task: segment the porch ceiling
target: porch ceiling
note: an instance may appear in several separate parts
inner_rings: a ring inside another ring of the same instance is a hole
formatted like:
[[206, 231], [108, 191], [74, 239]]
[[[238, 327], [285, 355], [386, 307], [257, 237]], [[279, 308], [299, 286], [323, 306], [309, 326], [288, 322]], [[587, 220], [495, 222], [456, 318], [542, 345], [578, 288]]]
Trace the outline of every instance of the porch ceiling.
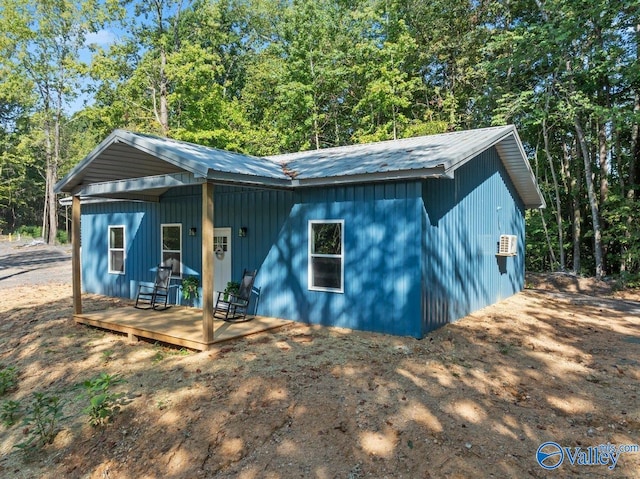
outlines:
[[123, 143], [112, 143], [94, 157], [90, 167], [84, 168], [81, 173], [66, 185], [68, 189], [80, 190], [85, 186], [100, 183], [153, 176], [164, 175], [183, 172], [182, 168], [162, 160], [155, 156]]
[[[192, 177], [222, 183], [269, 186], [278, 187], [289, 186], [290, 179], [283, 171], [280, 165], [265, 159], [149, 135], [138, 134], [123, 130], [116, 130], [90, 153], [55, 186], [55, 191], [69, 193], [73, 195], [88, 195], [89, 185], [102, 184], [127, 180], [167, 177], [182, 173], [190, 173]], [[169, 188], [176, 185], [170, 184], [162, 186], [157, 183], [155, 188], [150, 188], [146, 181], [129, 182], [129, 191], [148, 191], [156, 189], [155, 194], [159, 193], [161, 188]], [[106, 194], [105, 190], [94, 195], [116, 198], [120, 196]]]

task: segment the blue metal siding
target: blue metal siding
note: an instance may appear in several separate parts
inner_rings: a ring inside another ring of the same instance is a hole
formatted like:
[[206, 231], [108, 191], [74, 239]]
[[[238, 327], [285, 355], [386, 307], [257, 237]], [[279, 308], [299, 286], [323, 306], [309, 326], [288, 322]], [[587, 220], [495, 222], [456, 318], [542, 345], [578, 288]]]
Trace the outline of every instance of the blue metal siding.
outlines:
[[[319, 324], [418, 337], [435, 328], [522, 290], [524, 279], [524, 209], [495, 150], [491, 149], [457, 170], [454, 180], [436, 179], [308, 189], [295, 192], [216, 186], [214, 221], [216, 227], [230, 227], [232, 232], [232, 276], [239, 279], [243, 268], [259, 269], [255, 285], [258, 292], [251, 309], [258, 314]], [[122, 202], [83, 205], [82, 226], [82, 278], [85, 291], [113, 296], [133, 297], [140, 281], [151, 281], [161, 256], [160, 227], [161, 223], [182, 223], [183, 273], [199, 275], [201, 270], [201, 186], [173, 188], [156, 203]], [[308, 221], [344, 219], [344, 294], [308, 290]], [[107, 227], [120, 224], [126, 227], [126, 275], [107, 274]], [[518, 235], [518, 256], [505, 258], [496, 256], [499, 234]], [[248, 229], [247, 237], [238, 237], [237, 231], [242, 225]], [[191, 227], [197, 227], [196, 237], [187, 235]]]
[[[521, 290], [524, 284], [524, 207], [514, 189], [494, 147], [457, 170], [454, 180], [427, 179], [424, 184], [424, 200], [425, 210], [423, 214], [424, 236], [423, 249], [424, 299], [424, 333], [505, 298]], [[500, 234], [513, 234], [518, 236], [518, 255], [513, 257], [496, 257]]]
[[[395, 183], [338, 187], [307, 190], [301, 193], [260, 269], [256, 282], [261, 291], [258, 314], [298, 320], [314, 324], [329, 325], [401, 335], [421, 336], [421, 311], [420, 240], [421, 224], [415, 221], [422, 209], [421, 182], [401, 182]], [[308, 221], [344, 219], [344, 293], [308, 291]]]
[[[127, 202], [110, 202], [83, 205], [81, 229], [82, 241], [82, 279], [84, 291], [111, 296], [133, 298], [136, 294], [139, 283], [153, 281], [156, 266], [161, 260], [161, 224], [172, 223], [182, 224], [182, 251], [183, 275], [201, 275], [201, 186], [173, 188], [164, 195], [159, 203]], [[230, 226], [233, 237], [232, 276], [239, 279], [244, 268], [259, 268], [289, 215], [292, 205], [293, 192], [256, 190], [217, 186], [215, 194], [214, 224], [216, 228]], [[124, 276], [107, 273], [107, 233], [109, 225], [125, 225], [126, 256]], [[170, 300], [179, 302], [178, 289], [179, 279], [173, 279], [174, 293]], [[237, 231], [242, 226], [248, 227], [248, 235], [244, 238], [237, 237]], [[196, 227], [196, 236], [189, 236], [190, 227]]]
[[[119, 297], [130, 297], [131, 281], [153, 281], [153, 268], [158, 263], [153, 261], [149, 253], [159, 249], [159, 236], [151, 234], [148, 225], [157, 222], [157, 210], [152, 203], [140, 203], [121, 202], [117, 203], [90, 204], [82, 207], [81, 237], [82, 251], [82, 277], [83, 289], [87, 292]], [[125, 274], [108, 274], [108, 229], [109, 225], [125, 225]]]

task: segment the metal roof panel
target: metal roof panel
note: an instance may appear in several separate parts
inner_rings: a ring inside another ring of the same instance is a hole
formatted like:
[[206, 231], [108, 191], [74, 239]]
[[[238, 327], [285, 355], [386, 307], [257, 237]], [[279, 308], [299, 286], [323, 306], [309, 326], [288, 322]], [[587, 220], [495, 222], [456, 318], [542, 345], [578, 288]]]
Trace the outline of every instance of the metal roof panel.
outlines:
[[116, 130], [78, 164], [56, 187], [57, 192], [75, 193], [88, 184], [172, 174], [186, 171], [199, 178], [228, 183], [270, 187], [295, 187], [328, 185], [348, 182], [391, 181], [401, 178], [453, 176], [456, 169], [487, 149], [495, 146], [516, 188], [527, 207], [544, 207], [544, 202], [514, 125], [509, 125], [380, 142], [307, 151], [261, 158], [217, 149], [185, 142], [122, 130]]

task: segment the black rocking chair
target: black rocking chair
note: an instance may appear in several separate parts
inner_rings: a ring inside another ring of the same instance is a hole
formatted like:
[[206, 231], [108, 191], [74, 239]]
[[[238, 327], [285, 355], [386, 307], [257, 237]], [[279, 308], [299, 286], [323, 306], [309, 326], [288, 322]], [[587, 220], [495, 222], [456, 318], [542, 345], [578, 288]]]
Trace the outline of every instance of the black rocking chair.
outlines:
[[242, 279], [237, 293], [226, 292], [218, 292], [216, 303], [215, 302], [213, 316], [226, 321], [238, 322], [247, 321], [246, 317], [247, 311], [251, 297], [254, 282], [257, 270], [250, 271], [245, 269], [243, 273]]
[[141, 284], [138, 289], [138, 293], [136, 299], [135, 308], [142, 309], [146, 309], [163, 310], [168, 308], [167, 304], [169, 292], [169, 287], [172, 271], [172, 266], [166, 266], [158, 265], [155, 280], [153, 286]]

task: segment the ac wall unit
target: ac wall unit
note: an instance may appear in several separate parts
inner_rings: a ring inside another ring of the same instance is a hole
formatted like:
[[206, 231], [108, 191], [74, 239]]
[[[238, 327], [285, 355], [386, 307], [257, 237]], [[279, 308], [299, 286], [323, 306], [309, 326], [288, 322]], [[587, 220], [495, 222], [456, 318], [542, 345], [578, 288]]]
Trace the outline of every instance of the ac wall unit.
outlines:
[[517, 254], [517, 235], [501, 235], [499, 241], [498, 256], [513, 256]]

